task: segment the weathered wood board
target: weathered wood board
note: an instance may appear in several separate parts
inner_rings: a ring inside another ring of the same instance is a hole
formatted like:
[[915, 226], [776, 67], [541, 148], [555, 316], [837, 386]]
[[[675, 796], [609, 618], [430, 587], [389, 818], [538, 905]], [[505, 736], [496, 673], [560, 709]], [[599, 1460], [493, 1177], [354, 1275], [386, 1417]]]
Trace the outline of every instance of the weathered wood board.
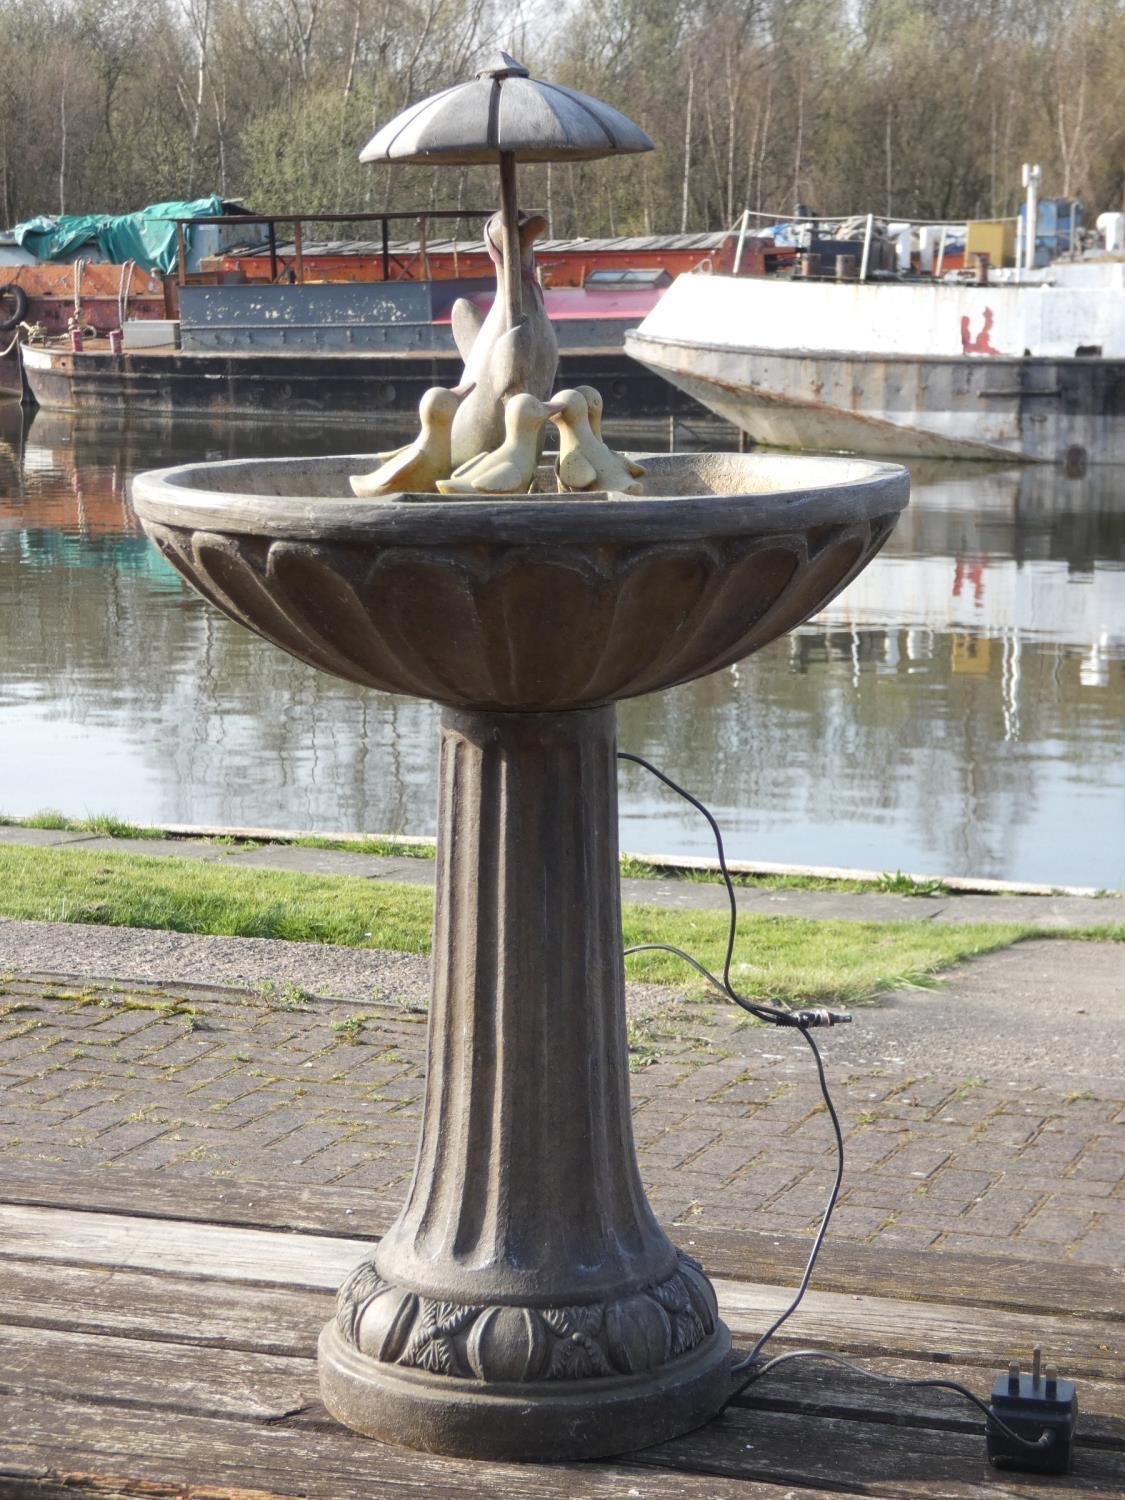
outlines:
[[[809, 1345], [854, 1355], [883, 1373], [952, 1378], [986, 1394], [994, 1372], [1041, 1340], [1065, 1373], [1081, 1378], [1080, 1446], [1075, 1474], [1060, 1480], [998, 1473], [987, 1466], [979, 1415], [950, 1392], [887, 1387], [825, 1364], [793, 1364], [762, 1381], [709, 1426], [670, 1444], [591, 1465], [515, 1466], [448, 1460], [376, 1444], [336, 1425], [319, 1402], [314, 1345], [339, 1280], [370, 1247], [389, 1215], [308, 1191], [209, 1185], [186, 1200], [169, 1185], [146, 1197], [138, 1183], [89, 1178], [68, 1184], [6, 1180], [0, 1187], [0, 1495], [48, 1500], [75, 1496], [261, 1500], [270, 1495], [336, 1500], [385, 1495], [508, 1496], [537, 1500], [812, 1500], [860, 1494], [895, 1500], [960, 1500], [1125, 1494], [1125, 1336], [1119, 1287], [1095, 1267], [1074, 1278], [1024, 1280], [1022, 1296], [999, 1296], [980, 1257], [924, 1257], [925, 1278], [910, 1257], [837, 1255], [827, 1290], [815, 1290], [777, 1341], [778, 1350]], [[788, 1299], [787, 1286], [730, 1274], [742, 1265], [761, 1270], [758, 1239], [725, 1235], [695, 1249], [720, 1261], [719, 1297], [737, 1340], [746, 1346]], [[784, 1247], [799, 1266], [801, 1241]], [[780, 1258], [769, 1269], [783, 1283]]]
[[[192, 1182], [190, 1194], [168, 1173], [68, 1172], [63, 1176], [13, 1165], [0, 1177], [0, 1204], [67, 1208], [377, 1241], [401, 1207], [399, 1200], [342, 1188], [200, 1180]], [[884, 1249], [829, 1238], [818, 1262], [816, 1286], [847, 1293], [894, 1295], [905, 1299], [1044, 1312], [1085, 1313], [1125, 1323], [1125, 1270], [1070, 1262], [1063, 1277], [1052, 1263], [977, 1253], [944, 1253], [898, 1250], [890, 1257]], [[798, 1280], [810, 1247], [807, 1237], [667, 1224], [668, 1233], [719, 1276], [789, 1286]]]

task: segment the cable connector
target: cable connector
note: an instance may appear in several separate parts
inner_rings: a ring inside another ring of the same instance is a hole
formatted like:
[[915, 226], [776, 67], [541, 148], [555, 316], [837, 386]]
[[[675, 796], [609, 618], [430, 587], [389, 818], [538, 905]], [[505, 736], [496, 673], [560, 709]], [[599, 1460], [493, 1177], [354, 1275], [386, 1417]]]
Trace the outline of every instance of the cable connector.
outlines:
[[833, 1026], [852, 1022], [853, 1018], [850, 1012], [830, 1009], [821, 1007], [791, 1011], [794, 1024], [811, 1028]]

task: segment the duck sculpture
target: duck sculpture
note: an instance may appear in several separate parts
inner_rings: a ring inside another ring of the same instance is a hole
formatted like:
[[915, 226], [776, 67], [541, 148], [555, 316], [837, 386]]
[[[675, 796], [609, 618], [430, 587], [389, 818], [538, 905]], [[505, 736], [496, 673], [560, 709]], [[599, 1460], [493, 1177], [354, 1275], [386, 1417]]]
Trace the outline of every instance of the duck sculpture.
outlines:
[[447, 477], [452, 470], [451, 439], [452, 426], [457, 412], [470, 389], [463, 385], [452, 389], [440, 387], [429, 388], [422, 397], [419, 406], [420, 433], [412, 442], [398, 449], [378, 454], [381, 466], [367, 475], [349, 477], [352, 490], [357, 497], [367, 497], [403, 491], [433, 491], [439, 479]]
[[[641, 493], [639, 481], [645, 473], [644, 468], [608, 447], [592, 426], [590, 402], [580, 389], [562, 391], [553, 399], [551, 417], [559, 430], [559, 455], [556, 471], [559, 489], [563, 491], [613, 491], [636, 495]], [[596, 419], [600, 429], [601, 397], [594, 390], [596, 398]]]
[[584, 398], [587, 403], [590, 426], [596, 438], [602, 439], [603, 399], [600, 392], [595, 388], [587, 385], [581, 385], [575, 388]]
[[494, 451], [481, 453], [455, 470], [451, 476], [437, 480], [439, 492], [449, 495], [488, 494], [524, 494], [529, 491], [537, 469], [543, 427], [548, 419], [560, 409], [556, 402], [546, 403], [525, 392], [510, 397], [503, 412], [505, 434], [502, 443]]
[[548, 227], [544, 216], [520, 213], [518, 222], [522, 315], [517, 325], [509, 328], [504, 296], [499, 295], [503, 261], [501, 213], [497, 213], [485, 224], [484, 241], [498, 277], [498, 294], [486, 315], [466, 299], [457, 299], [452, 310], [452, 334], [464, 364], [461, 384], [474, 386], [454, 417], [451, 442], [453, 467], [458, 467], [483, 454], [497, 450], [505, 438], [504, 402], [513, 395], [526, 392], [544, 402], [553, 389], [558, 363], [558, 346], [535, 274], [534, 243]]

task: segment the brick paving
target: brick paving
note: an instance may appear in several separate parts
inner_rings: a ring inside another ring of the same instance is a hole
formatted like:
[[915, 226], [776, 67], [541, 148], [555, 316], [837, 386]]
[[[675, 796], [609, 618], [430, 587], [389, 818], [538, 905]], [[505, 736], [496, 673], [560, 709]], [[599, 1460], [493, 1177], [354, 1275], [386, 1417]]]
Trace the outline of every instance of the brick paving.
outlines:
[[[291, 986], [242, 991], [95, 982], [65, 986], [42, 978], [9, 976], [0, 983], [0, 1182], [7, 1164], [169, 1173], [178, 1176], [350, 1185], [392, 1195], [403, 1193], [413, 1157], [423, 1089], [425, 1014], [415, 1003], [361, 1005], [313, 998]], [[1108, 1263], [1125, 1260], [1125, 1082], [1112, 1091], [912, 1074], [873, 1062], [847, 1071], [833, 1055], [834, 1032], [824, 1044], [847, 1143], [848, 1169], [832, 1232], [841, 1239], [915, 1248], [971, 1250]], [[642, 1175], [656, 1211], [666, 1221], [811, 1234], [819, 1219], [833, 1166], [830, 1130], [805, 1048], [798, 1038], [748, 1025], [740, 1014], [721, 1006], [673, 999], [631, 1023], [634, 1124]]]

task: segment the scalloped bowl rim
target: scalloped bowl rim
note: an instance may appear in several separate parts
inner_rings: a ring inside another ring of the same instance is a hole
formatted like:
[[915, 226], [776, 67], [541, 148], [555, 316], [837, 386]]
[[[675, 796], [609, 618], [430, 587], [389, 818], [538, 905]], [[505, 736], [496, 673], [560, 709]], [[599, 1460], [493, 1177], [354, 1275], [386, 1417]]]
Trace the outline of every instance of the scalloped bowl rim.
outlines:
[[649, 469], [649, 483], [676, 484], [680, 478], [713, 473], [740, 481], [731, 488], [626, 496], [603, 492], [562, 495], [439, 497], [427, 492], [362, 499], [342, 493], [283, 494], [271, 487], [302, 474], [346, 482], [348, 474], [368, 471], [379, 462], [375, 454], [240, 459], [183, 464], [139, 473], [131, 481], [132, 503], [141, 520], [181, 528], [271, 537], [368, 540], [400, 545], [503, 539], [527, 543], [636, 537], [636, 541], [754, 533], [770, 534], [869, 519], [903, 509], [909, 499], [909, 473], [902, 465], [860, 458], [767, 453], [685, 452], [633, 455]]

